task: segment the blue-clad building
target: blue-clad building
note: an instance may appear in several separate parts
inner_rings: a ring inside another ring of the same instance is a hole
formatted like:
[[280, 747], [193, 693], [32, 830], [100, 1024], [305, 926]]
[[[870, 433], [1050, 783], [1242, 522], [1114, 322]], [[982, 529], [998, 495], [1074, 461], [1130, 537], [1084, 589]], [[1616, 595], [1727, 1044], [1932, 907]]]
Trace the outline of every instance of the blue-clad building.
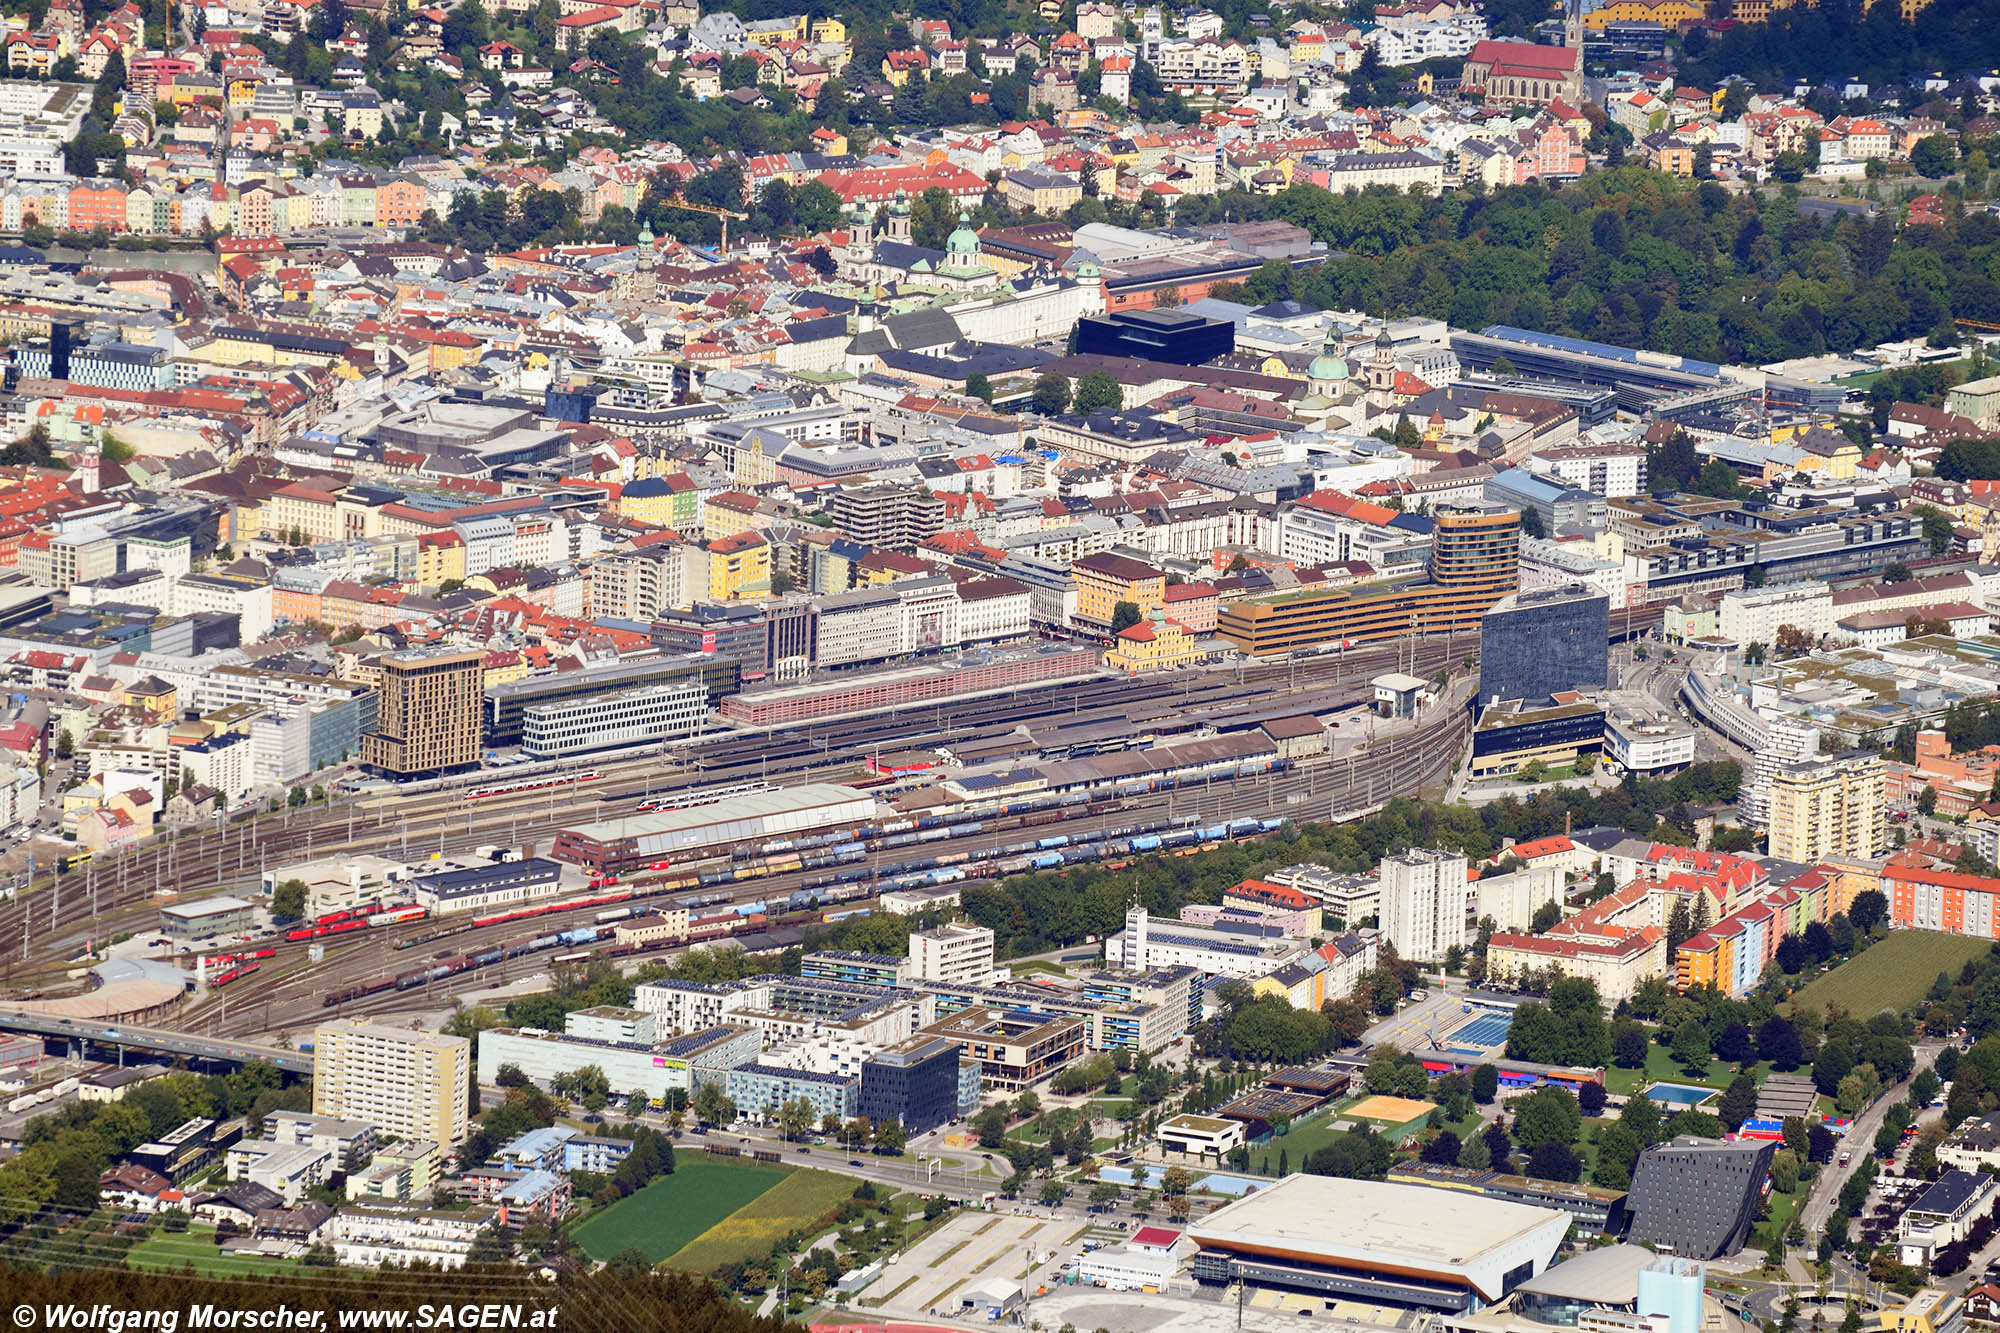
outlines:
[[775, 1118], [776, 1109], [789, 1101], [802, 1098], [810, 1104], [815, 1122], [830, 1114], [846, 1121], [859, 1113], [859, 1080], [851, 1075], [824, 1074], [751, 1061], [731, 1069], [726, 1076], [725, 1091], [740, 1113], [759, 1124]]
[[890, 1120], [899, 1121], [908, 1135], [920, 1134], [948, 1122], [958, 1114], [959, 1044], [946, 1039], [918, 1036], [870, 1056], [862, 1065], [858, 1106], [861, 1114], [877, 1124]]

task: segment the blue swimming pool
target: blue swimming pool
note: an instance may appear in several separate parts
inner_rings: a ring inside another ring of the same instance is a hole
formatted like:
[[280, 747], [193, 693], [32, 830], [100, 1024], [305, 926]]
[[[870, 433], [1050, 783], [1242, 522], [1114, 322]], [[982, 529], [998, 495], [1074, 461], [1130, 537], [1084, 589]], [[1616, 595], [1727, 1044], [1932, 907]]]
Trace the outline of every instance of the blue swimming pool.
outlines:
[[1666, 1083], [1656, 1083], [1644, 1090], [1644, 1095], [1658, 1104], [1676, 1109], [1686, 1109], [1698, 1106], [1719, 1095], [1713, 1088]]
[[1466, 1046], [1485, 1048], [1504, 1044], [1511, 1025], [1512, 1011], [1490, 1011], [1480, 1013], [1464, 1025], [1449, 1033], [1449, 1039], [1454, 1043]]

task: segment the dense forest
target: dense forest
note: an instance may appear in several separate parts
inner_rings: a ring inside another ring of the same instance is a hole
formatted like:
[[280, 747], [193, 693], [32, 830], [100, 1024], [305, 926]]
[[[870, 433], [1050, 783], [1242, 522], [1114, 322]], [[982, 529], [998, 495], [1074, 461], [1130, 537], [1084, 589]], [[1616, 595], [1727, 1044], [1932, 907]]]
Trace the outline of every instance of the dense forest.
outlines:
[[[1537, 184], [1481, 195], [1453, 191], [1435, 199], [1381, 190], [1346, 195], [1303, 184], [1255, 201], [1252, 211], [1300, 224], [1336, 253], [1323, 265], [1295, 273], [1274, 261], [1244, 284], [1244, 298], [1258, 302], [1286, 295], [1326, 308], [1436, 317], [1473, 330], [1496, 322], [1704, 359], [1760, 363], [1913, 337], [1955, 342], [1954, 315], [2000, 322], [2000, 290], [1990, 273], [2000, 256], [2000, 219], [1977, 213], [1899, 231], [1893, 216], [1825, 224], [1799, 215], [1794, 194], [1735, 195], [1715, 182], [1681, 181], [1649, 171], [1627, 168], [1594, 174], [1556, 191]], [[1219, 202], [1194, 199], [1183, 205], [1182, 220], [1204, 220]], [[1238, 195], [1226, 202], [1241, 217]]]

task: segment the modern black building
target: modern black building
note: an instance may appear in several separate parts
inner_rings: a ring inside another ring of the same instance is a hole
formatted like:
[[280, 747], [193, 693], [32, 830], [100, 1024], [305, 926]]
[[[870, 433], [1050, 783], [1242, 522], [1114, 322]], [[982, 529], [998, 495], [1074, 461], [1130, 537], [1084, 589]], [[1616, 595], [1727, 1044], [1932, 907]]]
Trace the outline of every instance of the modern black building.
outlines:
[[909, 1135], [924, 1133], [953, 1119], [957, 1112], [959, 1052], [958, 1043], [942, 1038], [919, 1036], [870, 1056], [862, 1066], [858, 1113], [876, 1123], [897, 1119]]
[[1632, 1219], [1630, 1239], [1682, 1257], [1706, 1260], [1734, 1255], [1747, 1242], [1756, 1219], [1763, 1183], [1777, 1145], [1771, 1142], [1727, 1142], [1684, 1135], [1645, 1150], [1638, 1159], [1627, 1203]]
[[1077, 326], [1076, 354], [1124, 357], [1189, 366], [1200, 365], [1233, 352], [1235, 327], [1230, 321], [1213, 319], [1172, 308], [1131, 310], [1081, 318]]
[[1503, 700], [1519, 700], [1531, 707], [1544, 703], [1556, 692], [1580, 689], [1601, 689], [1607, 684], [1609, 605], [1606, 593], [1579, 584], [1510, 594], [1485, 613], [1481, 626], [1479, 706], [1484, 707]]

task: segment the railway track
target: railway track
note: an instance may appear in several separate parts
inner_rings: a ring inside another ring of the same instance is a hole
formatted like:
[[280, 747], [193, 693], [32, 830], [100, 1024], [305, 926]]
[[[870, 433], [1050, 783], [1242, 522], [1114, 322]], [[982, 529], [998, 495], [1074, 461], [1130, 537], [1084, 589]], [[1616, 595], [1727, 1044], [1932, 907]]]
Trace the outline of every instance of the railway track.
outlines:
[[[85, 939], [154, 928], [154, 889], [171, 884], [183, 901], [240, 888], [268, 865], [353, 852], [377, 852], [407, 858], [462, 851], [483, 843], [541, 842], [578, 814], [571, 790], [554, 788], [465, 804], [460, 793], [445, 791], [402, 797], [343, 797], [331, 805], [267, 814], [180, 836], [96, 862], [56, 883], [49, 879], [0, 907], [0, 957], [7, 958], [7, 980], [14, 981], [22, 964], [38, 955], [44, 963], [74, 954]], [[917, 718], [859, 717], [809, 726], [805, 739], [822, 747], [816, 752], [726, 767], [688, 765], [663, 775], [659, 756], [600, 764], [604, 776], [588, 789], [597, 804], [757, 778], [802, 778], [847, 769], [890, 743], [912, 743], [958, 726], [961, 710], [942, 705]], [[1253, 665], [1148, 682], [1089, 681], [1093, 688], [1113, 687], [1108, 702], [1077, 703], [1073, 716], [1081, 720], [1131, 702], [1129, 687], [1155, 701], [1248, 690], [1258, 698], [1285, 699], [1301, 684], [1320, 694], [1330, 685], [1354, 686], [1393, 663], [1428, 673], [1455, 661], [1477, 643], [1474, 635], [1281, 664]], [[1021, 706], [1019, 691], [965, 702], [980, 717]], [[1062, 701], [1039, 689], [1034, 717], [1061, 715]], [[1010, 730], [1023, 719], [1017, 715], [984, 724], [994, 735]], [[739, 747], [758, 738], [744, 737], [713, 743]], [[704, 746], [711, 756], [733, 752]]]
[[[1260, 815], [1282, 815], [1295, 821], [1349, 817], [1443, 778], [1461, 753], [1471, 725], [1463, 713], [1453, 710], [1434, 727], [1381, 742], [1365, 753], [1274, 774], [1217, 781], [1204, 787], [1150, 794], [1113, 813], [1085, 812], [1034, 829], [1038, 833], [1191, 814], [1206, 823]], [[380, 1016], [443, 1009], [454, 1002], [477, 1003], [482, 993], [549, 970], [548, 954], [509, 959], [471, 973], [404, 991], [390, 990], [326, 1008], [325, 995], [393, 971], [411, 954], [388, 951], [371, 931], [362, 938], [326, 949], [323, 963], [305, 966], [302, 950], [289, 961], [283, 956], [243, 981], [190, 1007], [179, 1021], [189, 1029], [227, 1037], [300, 1030], [332, 1014]], [[447, 953], [466, 953], [511, 940], [530, 930], [536, 934], [590, 924], [594, 907], [538, 918], [530, 928], [514, 921], [452, 935]], [[780, 898], [805, 885], [815, 872], [795, 871], [765, 877], [730, 891], [725, 902], [735, 904]], [[1020, 839], [1021, 829], [991, 829], [952, 844], [955, 849], [987, 851]], [[437, 930], [438, 921], [397, 927], [395, 936], [410, 938]], [[673, 949], [636, 955], [637, 960], [670, 959], [685, 950]], [[430, 961], [424, 951], [412, 963]]]

